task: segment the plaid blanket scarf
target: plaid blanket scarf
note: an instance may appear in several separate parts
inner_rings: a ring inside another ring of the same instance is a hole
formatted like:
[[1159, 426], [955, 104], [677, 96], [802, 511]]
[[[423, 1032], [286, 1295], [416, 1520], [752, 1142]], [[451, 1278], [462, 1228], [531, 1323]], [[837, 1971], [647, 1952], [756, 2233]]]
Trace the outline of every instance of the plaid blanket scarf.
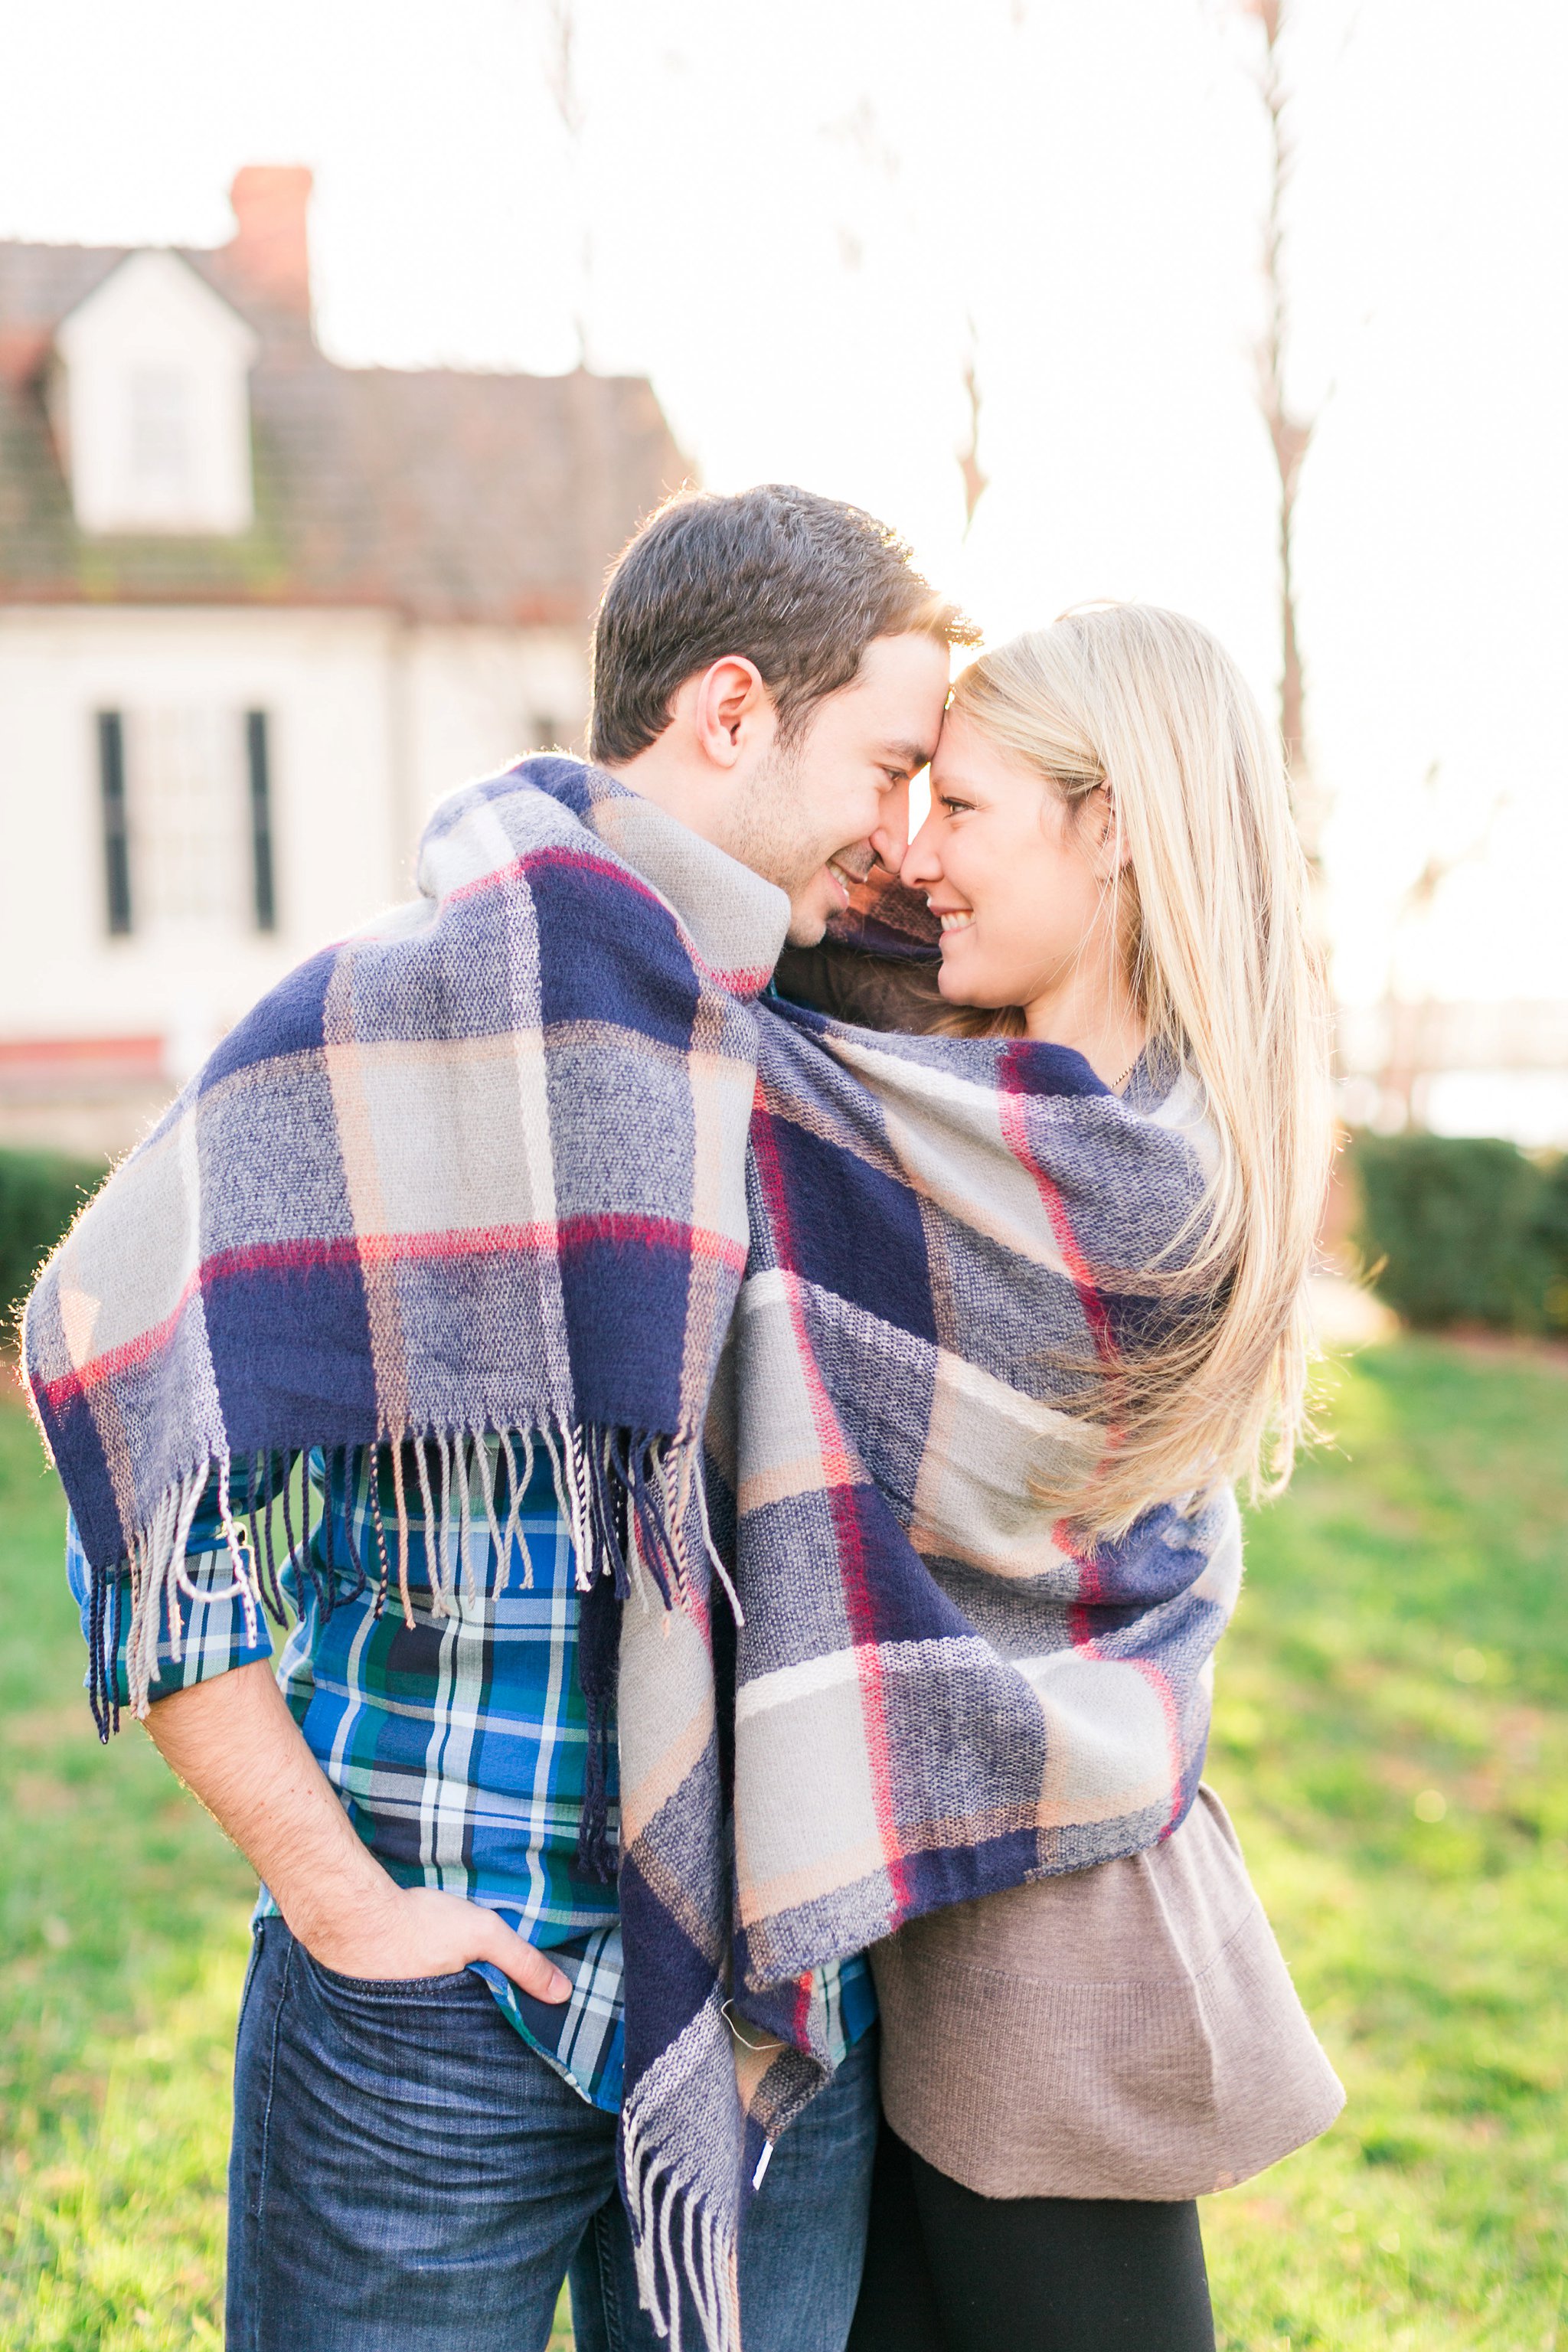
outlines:
[[[645, 2302], [679, 2348], [683, 2280], [710, 2352], [738, 2352], [737, 2234], [773, 2142], [827, 2076], [825, 2022], [812, 1972], [935, 1906], [1140, 1850], [1172, 1831], [1194, 1796], [1206, 1739], [1209, 1662], [1240, 1577], [1232, 1499], [1152, 1512], [1120, 1540], [1088, 1549], [1033, 1501], [1032, 1482], [1068, 1449], [1102, 1443], [1070, 1410], [1087, 1363], [1109, 1370], [1155, 1328], [1140, 1269], [1179, 1237], [1203, 1186], [1203, 1124], [1185, 1088], [1142, 1074], [1113, 1097], [1074, 1054], [1037, 1044], [877, 1035], [759, 998], [784, 937], [784, 897], [599, 772], [545, 759], [455, 794], [426, 831], [416, 905], [304, 964], [243, 1022], [74, 1228], [29, 1302], [24, 1342], [28, 1385], [108, 1609], [130, 1600], [138, 1698], [208, 1475], [245, 1463], [249, 1517], [226, 1517], [236, 1582], [260, 1605], [288, 1466], [304, 1448], [386, 1444], [444, 1538], [435, 1605], [460, 1574], [469, 1513], [499, 1531], [542, 1445], [577, 1541], [584, 1690], [601, 1704], [617, 1672], [627, 2060], [619, 2158]], [[390, 1515], [365, 1570], [394, 1594], [405, 1551]], [[589, 1802], [584, 1866], [607, 1858]]]

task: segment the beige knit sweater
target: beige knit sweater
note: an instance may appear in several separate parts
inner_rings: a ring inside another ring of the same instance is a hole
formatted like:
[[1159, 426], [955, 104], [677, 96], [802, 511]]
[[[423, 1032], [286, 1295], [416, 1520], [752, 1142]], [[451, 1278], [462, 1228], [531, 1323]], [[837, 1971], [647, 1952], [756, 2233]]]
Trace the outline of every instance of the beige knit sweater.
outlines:
[[882, 2012], [882, 2096], [892, 2128], [936, 2168], [983, 2195], [1179, 2200], [1235, 2185], [1322, 2132], [1339, 2113], [1345, 2096], [1303, 2011], [1219, 1800], [1207, 1787], [1171, 1840], [1131, 1857], [939, 1911], [910, 1924], [870, 1954]]

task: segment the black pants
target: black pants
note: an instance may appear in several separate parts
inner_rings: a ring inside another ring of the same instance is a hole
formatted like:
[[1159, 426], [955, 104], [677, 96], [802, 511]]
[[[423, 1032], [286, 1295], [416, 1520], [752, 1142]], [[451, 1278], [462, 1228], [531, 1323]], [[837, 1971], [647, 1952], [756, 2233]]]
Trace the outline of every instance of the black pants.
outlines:
[[1214, 2352], [1213, 2323], [1195, 2204], [1050, 2198], [1000, 2200], [981, 2197], [935, 2169], [897, 2138], [884, 2121], [878, 2149], [865, 2273], [847, 2352]]

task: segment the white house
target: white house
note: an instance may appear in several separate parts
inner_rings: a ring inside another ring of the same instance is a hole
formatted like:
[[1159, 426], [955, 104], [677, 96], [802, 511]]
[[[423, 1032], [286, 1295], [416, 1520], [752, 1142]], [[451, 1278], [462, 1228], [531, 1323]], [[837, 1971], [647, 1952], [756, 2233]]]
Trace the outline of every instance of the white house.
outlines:
[[0, 938], [0, 1139], [106, 1153], [124, 1148], [222, 1032], [292, 962], [407, 891], [419, 821], [442, 792], [524, 750], [577, 737], [586, 704], [586, 629], [605, 566], [641, 516], [688, 470], [642, 379], [343, 369], [325, 359], [311, 336], [304, 170], [251, 167], [233, 185], [237, 235], [219, 251], [128, 251], [0, 243], [0, 857], [9, 887]]

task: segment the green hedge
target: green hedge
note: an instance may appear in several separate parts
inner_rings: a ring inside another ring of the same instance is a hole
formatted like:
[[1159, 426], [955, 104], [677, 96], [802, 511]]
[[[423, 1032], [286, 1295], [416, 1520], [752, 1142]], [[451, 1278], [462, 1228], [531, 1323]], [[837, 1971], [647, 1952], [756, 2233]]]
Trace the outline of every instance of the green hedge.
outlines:
[[1501, 1139], [1445, 1137], [1416, 1132], [1390, 1136], [1362, 1134], [1352, 1140], [1351, 1155], [1360, 1193], [1359, 1246], [1369, 1275], [1381, 1296], [1416, 1328], [1469, 1325], [1522, 1333], [1568, 1329], [1568, 1156], [1531, 1154]]
[[37, 1269], [71, 1223], [83, 1199], [101, 1182], [104, 1171], [100, 1165], [52, 1154], [0, 1150], [0, 1345], [4, 1345]]

